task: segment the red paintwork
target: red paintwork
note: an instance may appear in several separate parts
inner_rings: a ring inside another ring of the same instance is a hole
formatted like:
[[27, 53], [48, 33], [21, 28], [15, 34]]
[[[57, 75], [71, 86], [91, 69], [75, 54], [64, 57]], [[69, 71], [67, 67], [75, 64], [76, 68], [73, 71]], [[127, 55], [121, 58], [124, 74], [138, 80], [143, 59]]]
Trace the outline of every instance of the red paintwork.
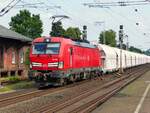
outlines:
[[[59, 42], [61, 43], [60, 48], [59, 54], [57, 55], [34, 55], [32, 54], [32, 50], [31, 48], [30, 57], [30, 61], [33, 62], [38, 62], [43, 64], [45, 66], [41, 67], [32, 67], [32, 70], [60, 70], [77, 69], [82, 68], [95, 67], [99, 67], [101, 66], [100, 53], [98, 49], [99, 48], [91, 48], [83, 47], [75, 45], [74, 46], [74, 41], [73, 41], [70, 39], [68, 39], [60, 37], [48, 37], [51, 39], [51, 42]], [[59, 62], [63, 61], [64, 63], [64, 67], [61, 69], [59, 69], [58, 67], [54, 67], [48, 68], [48, 63]], [[44, 42], [44, 40], [45, 38], [37, 38], [33, 41], [33, 45], [36, 42]], [[71, 59], [70, 48], [74, 49], [73, 50], [72, 59], [72, 66], [70, 61]]]

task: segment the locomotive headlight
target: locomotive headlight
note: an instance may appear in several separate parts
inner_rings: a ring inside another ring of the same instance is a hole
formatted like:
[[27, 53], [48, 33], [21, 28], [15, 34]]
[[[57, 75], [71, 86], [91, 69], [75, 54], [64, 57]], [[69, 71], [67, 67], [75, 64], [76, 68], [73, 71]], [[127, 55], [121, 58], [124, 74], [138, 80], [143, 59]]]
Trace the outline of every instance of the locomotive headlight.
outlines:
[[64, 64], [63, 62], [59, 62], [58, 67], [59, 68], [63, 68]]
[[30, 70], [32, 68], [32, 64], [30, 64]]
[[42, 67], [42, 63], [32, 62], [32, 66], [38, 67]]

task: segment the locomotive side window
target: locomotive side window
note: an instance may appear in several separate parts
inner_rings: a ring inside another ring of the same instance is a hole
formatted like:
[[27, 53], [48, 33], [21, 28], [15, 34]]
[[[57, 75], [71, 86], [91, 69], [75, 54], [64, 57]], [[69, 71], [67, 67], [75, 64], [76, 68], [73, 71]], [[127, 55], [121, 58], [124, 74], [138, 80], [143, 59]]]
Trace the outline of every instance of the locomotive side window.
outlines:
[[59, 54], [60, 43], [35, 43], [33, 46], [33, 54]]

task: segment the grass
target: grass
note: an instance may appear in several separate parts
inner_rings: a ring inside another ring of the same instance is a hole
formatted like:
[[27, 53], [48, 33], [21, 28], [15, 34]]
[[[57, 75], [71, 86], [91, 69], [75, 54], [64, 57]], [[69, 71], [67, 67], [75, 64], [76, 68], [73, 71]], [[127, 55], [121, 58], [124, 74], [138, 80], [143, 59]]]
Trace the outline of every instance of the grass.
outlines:
[[0, 78], [0, 81], [3, 83], [7, 82], [10, 83], [16, 83], [20, 81], [21, 79], [21, 77], [17, 76], [8, 76], [10, 77], [6, 77]]
[[34, 82], [32, 81], [19, 81], [19, 82], [11, 84], [9, 84], [5, 86], [4, 85], [1, 89], [0, 87], [0, 93], [5, 92], [13, 91], [16, 90], [23, 89], [34, 88]]

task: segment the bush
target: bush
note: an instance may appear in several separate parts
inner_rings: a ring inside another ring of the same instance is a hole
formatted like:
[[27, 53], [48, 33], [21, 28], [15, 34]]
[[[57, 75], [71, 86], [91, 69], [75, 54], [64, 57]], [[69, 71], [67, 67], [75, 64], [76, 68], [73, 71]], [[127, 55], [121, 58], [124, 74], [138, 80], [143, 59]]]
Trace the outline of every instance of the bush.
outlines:
[[3, 78], [0, 79], [2, 83], [15, 83], [20, 81], [20, 80], [19, 76], [12, 76]]
[[24, 89], [36, 87], [34, 86], [34, 82], [32, 81], [28, 82], [30, 81], [22, 81], [11, 85], [11, 89], [17, 90], [18, 89]]
[[30, 50], [29, 47], [26, 51], [25, 56], [25, 64], [29, 69], [30, 64], [29, 53], [30, 55]]
[[8, 81], [12, 83], [15, 83], [20, 81], [20, 78], [17, 76], [10, 76], [9, 78], [8, 76]]

